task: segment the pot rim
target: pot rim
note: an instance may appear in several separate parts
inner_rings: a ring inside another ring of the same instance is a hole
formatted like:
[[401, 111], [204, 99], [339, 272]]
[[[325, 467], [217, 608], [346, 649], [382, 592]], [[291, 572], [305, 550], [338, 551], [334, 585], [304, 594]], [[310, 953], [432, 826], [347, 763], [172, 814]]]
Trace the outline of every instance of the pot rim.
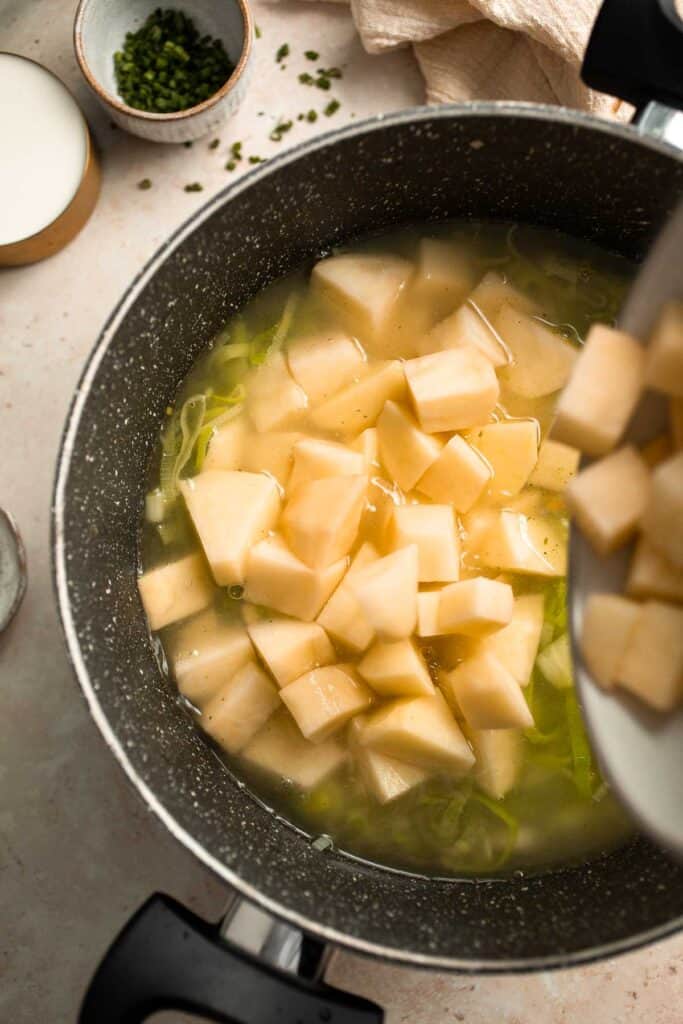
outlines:
[[62, 434], [53, 487], [51, 529], [52, 580], [69, 658], [91, 715], [104, 740], [148, 808], [186, 849], [234, 890], [267, 913], [307, 933], [351, 952], [407, 966], [474, 974], [526, 973], [541, 970], [573, 967], [634, 950], [683, 930], [683, 916], [625, 938], [569, 953], [514, 959], [465, 959], [412, 952], [356, 937], [314, 920], [265, 895], [206, 850], [165, 807], [157, 795], [138, 774], [99, 703], [99, 699], [81, 653], [79, 637], [72, 617], [64, 543], [64, 513], [71, 457], [83, 409], [98, 367], [128, 309], [168, 256], [216, 210], [256, 182], [308, 154], [342, 140], [406, 123], [488, 117], [512, 117], [553, 122], [589, 129], [611, 137], [639, 143], [654, 152], [683, 161], [683, 153], [669, 143], [640, 133], [637, 128], [561, 107], [522, 102], [494, 101], [412, 107], [389, 114], [380, 114], [318, 135], [255, 167], [236, 182], [225, 187], [178, 226], [138, 272], [106, 320], [84, 366], [73, 397]]

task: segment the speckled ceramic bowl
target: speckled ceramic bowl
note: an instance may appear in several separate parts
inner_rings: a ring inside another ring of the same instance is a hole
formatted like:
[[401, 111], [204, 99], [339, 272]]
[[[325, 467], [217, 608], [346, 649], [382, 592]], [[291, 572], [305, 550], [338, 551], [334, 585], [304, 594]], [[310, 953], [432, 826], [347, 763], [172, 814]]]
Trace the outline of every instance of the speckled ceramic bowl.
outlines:
[[199, 104], [184, 110], [165, 114], [150, 113], [128, 106], [118, 94], [115, 78], [113, 56], [122, 46], [127, 32], [137, 30], [159, 4], [156, 0], [80, 0], [74, 23], [74, 45], [77, 61], [88, 85], [116, 124], [135, 135], [155, 142], [176, 143], [194, 140], [212, 131], [237, 110], [245, 94], [251, 67], [251, 54], [254, 30], [253, 22], [247, 0], [183, 0], [182, 9], [195, 23], [200, 32], [221, 40], [235, 69], [229, 79], [211, 97]]

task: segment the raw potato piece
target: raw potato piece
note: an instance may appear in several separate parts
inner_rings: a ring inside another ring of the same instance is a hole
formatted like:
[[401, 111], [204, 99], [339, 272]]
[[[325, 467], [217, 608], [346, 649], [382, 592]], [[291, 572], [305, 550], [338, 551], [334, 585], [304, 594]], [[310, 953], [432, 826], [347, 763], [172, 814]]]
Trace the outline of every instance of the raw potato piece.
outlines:
[[287, 485], [293, 464], [293, 450], [296, 443], [306, 436], [300, 432], [275, 432], [260, 434], [251, 434], [244, 450], [241, 468], [253, 472], [264, 472], [273, 476], [284, 489]]
[[664, 601], [683, 602], [683, 572], [665, 559], [645, 538], [641, 537], [638, 541], [631, 563], [626, 585], [626, 592], [629, 596], [637, 598], [652, 598]]
[[432, 637], [440, 634], [440, 630], [438, 622], [438, 612], [441, 592], [441, 588], [434, 590], [419, 591], [417, 599], [418, 622], [417, 625], [417, 635], [422, 638]]
[[431, 433], [468, 428], [486, 421], [498, 401], [499, 385], [492, 364], [478, 349], [468, 346], [435, 353], [407, 361], [404, 366], [407, 381], [421, 426], [426, 432]]
[[246, 630], [240, 625], [217, 624], [217, 620], [213, 634], [208, 633], [198, 646], [178, 654], [173, 662], [173, 673], [180, 692], [195, 705], [199, 707], [215, 695], [222, 685], [232, 678], [239, 669], [248, 662], [253, 660], [254, 652]]
[[350, 450], [344, 445], [329, 441], [308, 438], [296, 443], [293, 449], [293, 467], [288, 487], [289, 492], [293, 493], [300, 484], [325, 477], [344, 476], [359, 476], [365, 474], [367, 470], [365, 459], [361, 454]]
[[217, 584], [221, 586], [243, 583], [246, 558], [251, 548], [274, 527], [280, 511], [280, 501], [278, 487], [272, 479], [263, 474], [234, 471], [213, 470], [180, 482], [179, 486]]
[[498, 333], [511, 353], [512, 361], [510, 365], [501, 370], [501, 379], [512, 392], [525, 398], [539, 398], [558, 391], [566, 384], [578, 355], [577, 351], [569, 342], [540, 322], [508, 305], [503, 305], [495, 322]]
[[674, 397], [683, 398], [683, 302], [671, 302], [664, 308], [652, 333], [647, 350], [645, 368], [645, 385]]
[[566, 541], [561, 524], [549, 517], [538, 516], [530, 517], [510, 510], [488, 511], [470, 516], [466, 525], [469, 534], [466, 548], [469, 555], [477, 557], [482, 565], [492, 569], [546, 577], [557, 577], [566, 575]]
[[283, 708], [269, 718], [265, 725], [241, 752], [241, 757], [248, 763], [279, 777], [283, 777], [302, 789], [311, 789], [338, 768], [347, 759], [347, 752], [337, 740], [330, 740], [315, 745], [304, 739], [288, 711]]
[[206, 704], [200, 719], [201, 726], [219, 745], [232, 754], [238, 753], [261, 728], [280, 703], [277, 691], [263, 670], [252, 661], [241, 668], [225, 686]]
[[650, 469], [653, 469], [672, 455], [672, 447], [671, 440], [667, 434], [660, 434], [642, 447], [640, 450], [640, 454]]
[[347, 583], [370, 626], [374, 629], [380, 639], [395, 640], [410, 636], [415, 628], [417, 616], [418, 567], [418, 550], [416, 545], [411, 545], [383, 558], [358, 571]]
[[361, 653], [372, 643], [375, 634], [361, 610], [348, 584], [358, 571], [378, 560], [379, 556], [373, 545], [365, 542], [354, 557], [346, 575], [318, 616], [317, 621], [335, 641], [355, 653]]
[[465, 302], [462, 306], [432, 329], [426, 338], [425, 351], [431, 351], [469, 346], [477, 348], [497, 368], [504, 366], [510, 361], [508, 351], [500, 336], [485, 315], [470, 302]]
[[487, 795], [496, 800], [502, 799], [514, 786], [518, 778], [522, 765], [522, 733], [516, 729], [477, 730], [472, 728], [468, 735], [473, 748], [476, 760], [474, 775], [476, 783]]
[[145, 573], [138, 579], [138, 588], [150, 629], [156, 631], [187, 617], [203, 609], [213, 600], [214, 592], [213, 586], [203, 558], [200, 554], [194, 554]]
[[493, 471], [493, 476], [489, 488], [489, 495], [495, 499], [514, 496], [519, 493], [527, 482], [538, 460], [539, 426], [535, 418], [526, 420], [507, 421], [485, 425], [470, 432], [466, 438], [485, 459]]
[[284, 687], [305, 673], [315, 668], [330, 664], [335, 661], [335, 652], [324, 630], [318, 624], [283, 618], [270, 616], [253, 623], [248, 626], [249, 636], [259, 654], [280, 687]]
[[534, 724], [532, 716], [518, 683], [493, 654], [481, 653], [465, 660], [456, 669], [444, 675], [442, 686], [457, 704], [469, 726], [474, 729], [530, 728]]
[[536, 312], [536, 305], [530, 298], [516, 289], [495, 272], [490, 271], [483, 277], [467, 300], [483, 313], [491, 322], [495, 321], [503, 306], [507, 305], [518, 311], [529, 314]]
[[467, 655], [486, 652], [493, 654], [507, 669], [521, 686], [526, 686], [529, 682], [538, 651], [544, 615], [544, 599], [542, 594], [528, 594], [515, 598], [511, 621], [505, 626], [487, 636], [479, 638], [465, 638], [462, 643], [463, 652]]
[[449, 242], [425, 237], [419, 242], [416, 276], [412, 287], [430, 307], [447, 310], [455, 308], [463, 300], [474, 284], [471, 262], [466, 252]]
[[316, 408], [312, 414], [312, 422], [318, 429], [352, 437], [374, 425], [386, 401], [400, 399], [405, 391], [405, 378], [402, 364], [398, 360], [376, 363], [359, 381], [349, 386]]
[[580, 472], [570, 482], [565, 492], [565, 499], [569, 509], [584, 534], [589, 540], [595, 551], [604, 556], [626, 543], [637, 529], [648, 499], [650, 480], [647, 465], [633, 446], [626, 446], [596, 462]]
[[392, 255], [349, 255], [343, 254], [325, 259], [317, 263], [312, 272], [311, 283], [318, 288], [342, 310], [351, 327], [373, 336], [382, 331], [390, 317], [402, 290], [413, 271], [412, 263]]
[[314, 743], [323, 741], [344, 725], [351, 717], [367, 708], [373, 701], [372, 693], [357, 677], [351, 665], [335, 665], [316, 669], [307, 673], [281, 690], [279, 694], [297, 723], [304, 737]]
[[598, 456], [608, 453], [621, 438], [641, 394], [644, 370], [645, 351], [632, 336], [604, 325], [593, 325], [589, 331], [583, 348], [567, 385], [559, 400], [551, 432], [553, 438], [575, 447], [588, 455]]
[[294, 380], [289, 371], [284, 355], [280, 352], [276, 352], [260, 367], [252, 374], [246, 384], [248, 412], [258, 432], [262, 433], [284, 427], [300, 418], [307, 408], [308, 402], [306, 394]]
[[651, 475], [649, 498], [642, 518], [642, 531], [651, 545], [676, 568], [683, 569], [683, 452], [679, 452], [658, 466]]
[[640, 606], [636, 620], [623, 653], [617, 673], [617, 683], [659, 711], [669, 711], [676, 708], [683, 698], [683, 609], [655, 601]]
[[405, 409], [392, 401], [387, 401], [377, 421], [377, 437], [380, 457], [389, 474], [404, 491], [411, 491], [421, 477], [438, 456], [443, 446], [440, 441], [422, 431], [411, 414]]
[[443, 634], [459, 633], [469, 636], [483, 636], [500, 629], [511, 621], [514, 608], [514, 601], [512, 589], [508, 584], [482, 577], [478, 577], [451, 584], [441, 590], [437, 616], [439, 632]]
[[580, 456], [578, 450], [562, 443], [547, 438], [541, 444], [538, 454], [538, 459], [529, 479], [529, 483], [536, 487], [556, 492], [562, 492], [577, 470]]
[[473, 754], [442, 695], [438, 691], [432, 696], [400, 699], [389, 703], [370, 716], [361, 733], [360, 742], [364, 745], [385, 754], [429, 770], [446, 771], [461, 775], [469, 771], [474, 762]]
[[330, 397], [364, 373], [367, 368], [365, 355], [359, 343], [343, 332], [336, 330], [329, 330], [312, 336], [295, 340], [288, 344], [287, 359], [291, 375], [306, 394], [310, 403], [316, 404]]
[[383, 696], [418, 696], [435, 693], [426, 663], [415, 643], [411, 638], [395, 642], [377, 642], [365, 655], [358, 665], [358, 671], [374, 690]]
[[602, 687], [608, 689], [613, 687], [616, 681], [619, 666], [640, 610], [639, 605], [617, 594], [591, 594], [584, 608], [580, 643], [583, 659], [593, 679]]
[[476, 451], [459, 435], [455, 434], [447, 443], [431, 466], [417, 484], [419, 490], [435, 501], [453, 505], [458, 513], [467, 513], [483, 493], [492, 476], [491, 469]]
[[318, 570], [311, 569], [291, 552], [280, 537], [275, 536], [262, 541], [253, 548], [248, 557], [245, 584], [245, 598], [255, 604], [264, 605], [282, 613], [307, 621], [314, 619], [340, 581], [347, 567], [347, 559], [342, 559], [326, 568]]
[[460, 543], [452, 508], [447, 505], [404, 505], [394, 508], [393, 517], [393, 537], [392, 546], [395, 551], [415, 543], [418, 550], [418, 582], [451, 582], [459, 579]]
[[246, 424], [245, 417], [241, 416], [226, 423], [212, 434], [202, 466], [202, 472], [214, 469], [225, 470], [238, 470], [241, 465], [246, 434]]
[[379, 466], [379, 446], [376, 428], [372, 427], [363, 431], [351, 444], [351, 448], [354, 452], [358, 452], [363, 455], [368, 472], [374, 467]]
[[301, 483], [285, 506], [282, 517], [282, 532], [293, 553], [312, 568], [325, 568], [346, 555], [355, 541], [366, 499], [367, 478], [365, 474], [361, 476], [348, 476], [328, 477]]

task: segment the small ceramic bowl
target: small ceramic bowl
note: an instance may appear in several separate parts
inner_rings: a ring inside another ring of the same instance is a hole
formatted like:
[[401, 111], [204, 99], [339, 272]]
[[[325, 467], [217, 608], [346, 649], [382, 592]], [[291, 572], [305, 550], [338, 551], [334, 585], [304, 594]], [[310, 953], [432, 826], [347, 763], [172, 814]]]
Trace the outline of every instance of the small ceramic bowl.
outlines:
[[236, 111], [244, 96], [251, 67], [253, 20], [246, 0], [183, 0], [177, 5], [195, 24], [200, 32], [221, 40], [235, 69], [230, 77], [216, 93], [201, 103], [187, 109], [165, 114], [150, 113], [128, 106], [118, 95], [114, 70], [114, 53], [122, 48], [126, 33], [137, 30], [160, 3], [155, 0], [80, 0], [74, 24], [74, 44], [77, 61], [89, 86], [116, 124], [135, 135], [155, 142], [176, 143], [194, 140], [213, 130]]

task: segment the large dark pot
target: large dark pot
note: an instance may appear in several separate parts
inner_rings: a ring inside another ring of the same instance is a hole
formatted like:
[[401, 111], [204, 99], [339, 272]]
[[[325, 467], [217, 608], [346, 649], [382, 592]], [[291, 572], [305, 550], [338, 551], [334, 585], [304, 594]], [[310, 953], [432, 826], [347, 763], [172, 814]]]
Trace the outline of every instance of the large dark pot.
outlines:
[[[433, 880], [361, 864], [341, 853], [319, 853], [301, 832], [275, 817], [240, 786], [205, 743], [157, 667], [137, 591], [138, 535], [147, 465], [166, 406], [200, 350], [231, 314], [276, 277], [347, 239], [402, 223], [456, 217], [493, 217], [553, 226], [637, 260], [683, 190], [683, 159], [673, 147], [627, 128], [568, 111], [520, 104], [477, 104], [405, 111], [323, 135], [260, 167], [206, 205], [169, 239], [130, 287], [102, 330], [79, 385], [64, 435], [54, 496], [54, 551], [56, 586], [70, 656], [90, 710], [108, 745], [145, 801], [181, 842], [239, 893], [318, 939], [407, 964], [473, 971], [514, 970], [576, 964], [660, 938], [683, 926], [683, 870], [643, 838], [590, 864], [537, 876], [481, 880]], [[337, 1020], [380, 1019], [351, 999], [340, 1012], [331, 995], [289, 985], [289, 997], [301, 1001], [292, 1017], [277, 1017], [274, 973], [261, 983], [262, 1009], [243, 987], [253, 965], [234, 954], [240, 982], [226, 976], [210, 930], [169, 905], [154, 904], [127, 932], [91, 991], [82, 1020], [137, 1020], [156, 1005], [212, 1006], [213, 1020], [332, 1019], [308, 1015], [322, 1008]], [[222, 1005], [239, 992], [240, 1012]], [[173, 942], [185, 930], [185, 954]]]

